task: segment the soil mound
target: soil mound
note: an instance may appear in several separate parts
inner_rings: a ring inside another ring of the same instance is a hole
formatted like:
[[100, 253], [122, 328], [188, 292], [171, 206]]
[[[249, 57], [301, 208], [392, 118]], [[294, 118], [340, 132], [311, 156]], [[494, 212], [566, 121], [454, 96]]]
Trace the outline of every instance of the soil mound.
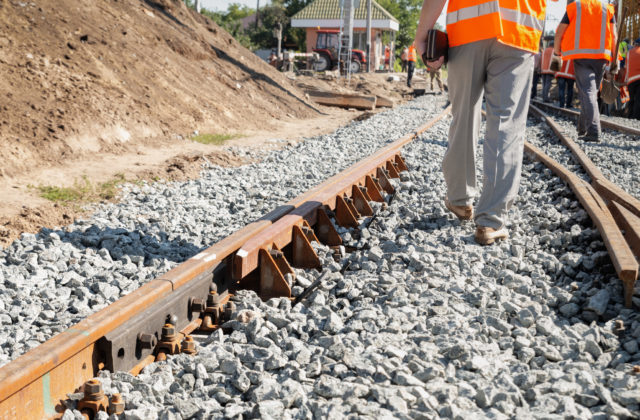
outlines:
[[0, 156], [0, 181], [27, 172], [35, 167], [52, 166], [83, 155], [106, 152], [122, 153], [142, 144], [174, 142], [196, 130], [213, 133], [238, 132], [258, 127], [263, 129], [285, 117], [308, 118], [317, 114], [317, 109], [291, 81], [243, 47], [213, 22], [189, 9], [179, 0], [52, 0], [28, 1], [0, 0]]

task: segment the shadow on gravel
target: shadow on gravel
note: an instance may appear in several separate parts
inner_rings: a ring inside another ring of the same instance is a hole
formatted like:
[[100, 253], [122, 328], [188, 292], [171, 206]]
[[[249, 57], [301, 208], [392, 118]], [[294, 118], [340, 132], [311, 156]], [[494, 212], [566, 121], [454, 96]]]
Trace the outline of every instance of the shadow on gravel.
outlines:
[[145, 265], [151, 265], [150, 261], [155, 259], [160, 260], [168, 260], [173, 262], [180, 263], [201, 251], [202, 247], [197, 246], [179, 237], [169, 240], [166, 232], [162, 231], [154, 235], [146, 234], [138, 229], [131, 231], [121, 228], [112, 229], [110, 228], [102, 229], [94, 225], [84, 231], [63, 232], [44, 229], [40, 233], [56, 233], [63, 241], [71, 244], [79, 250], [91, 248], [104, 257], [107, 252], [112, 260], [120, 260], [127, 256], [132, 262], [137, 263], [142, 259]]

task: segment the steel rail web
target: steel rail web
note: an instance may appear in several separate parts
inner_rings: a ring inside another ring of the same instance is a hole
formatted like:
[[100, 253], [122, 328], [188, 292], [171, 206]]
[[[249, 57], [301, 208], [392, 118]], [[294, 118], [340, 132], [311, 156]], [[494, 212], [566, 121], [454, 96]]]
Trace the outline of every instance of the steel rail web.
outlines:
[[[55, 336], [4, 366], [0, 368], [0, 420], [48, 418], [59, 416], [64, 409], [61, 403], [66, 398], [66, 394], [78, 390], [84, 382], [92, 378], [105, 366], [98, 351], [97, 342], [106, 335], [133, 318], [152, 308], [164, 298], [182, 290], [191, 281], [214, 270], [221, 263], [231, 263], [237, 251], [245, 244], [288, 214], [321, 198], [321, 202], [329, 202], [329, 197], [343, 194], [348, 180], [352, 180], [352, 185], [357, 185], [363, 172], [370, 173], [372, 165], [378, 168], [393, 161], [402, 147], [438, 122], [450, 112], [450, 106], [414, 132], [395, 141], [369, 157], [355, 164], [324, 182], [218, 242], [190, 259]], [[139, 366], [131, 366], [132, 372], [139, 372]]]
[[[607, 179], [576, 143], [565, 135], [560, 127], [553, 119], [532, 104], [531, 109], [546, 122], [585, 170], [592, 180], [591, 185], [529, 143], [525, 141], [525, 151], [539, 161], [543, 163], [559, 177], [565, 181], [576, 195], [598, 229], [602, 237], [618, 276], [623, 283], [625, 306], [631, 308], [632, 302], [633, 289], [638, 276], [638, 263], [626, 238], [632, 238], [633, 231], [622, 233], [621, 228], [632, 226], [639, 226], [637, 215], [640, 210], [640, 202]], [[610, 200], [609, 206], [604, 200]]]

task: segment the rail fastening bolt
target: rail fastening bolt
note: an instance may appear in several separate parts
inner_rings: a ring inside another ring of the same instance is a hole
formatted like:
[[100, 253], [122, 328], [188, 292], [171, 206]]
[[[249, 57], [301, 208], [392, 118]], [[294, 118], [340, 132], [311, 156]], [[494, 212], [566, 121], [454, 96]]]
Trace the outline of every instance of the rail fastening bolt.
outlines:
[[157, 343], [157, 340], [154, 334], [140, 333], [137, 338], [141, 348], [144, 349], [151, 349], [155, 347]]
[[109, 414], [114, 414], [118, 415], [123, 413], [125, 408], [125, 404], [124, 400], [121, 395], [122, 394], [117, 393], [114, 393], [111, 397], [110, 399], [108, 411]]
[[175, 336], [175, 329], [174, 325], [167, 323], [162, 328], [162, 340], [165, 341], [171, 341]]
[[200, 298], [192, 297], [191, 299], [190, 297], [190, 302], [189, 306], [191, 312], [203, 312], [206, 306], [204, 299]]
[[182, 343], [181, 349], [183, 353], [190, 354], [195, 354], [196, 352], [196, 343], [195, 341], [191, 335], [186, 335]]
[[84, 383], [84, 398], [88, 400], [92, 400], [97, 401], [103, 396], [103, 392], [101, 382], [97, 379], [92, 379]]

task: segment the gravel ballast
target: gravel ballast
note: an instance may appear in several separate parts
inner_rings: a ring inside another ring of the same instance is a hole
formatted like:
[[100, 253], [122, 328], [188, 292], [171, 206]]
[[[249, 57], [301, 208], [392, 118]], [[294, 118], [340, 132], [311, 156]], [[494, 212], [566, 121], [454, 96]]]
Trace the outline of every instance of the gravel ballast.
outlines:
[[[234, 299], [237, 306], [236, 318], [225, 325], [230, 334], [219, 331], [203, 339], [195, 356], [179, 355], [146, 367], [138, 378], [125, 373], [100, 373], [107, 392], [121, 392], [126, 400], [126, 418], [134, 419], [157, 417], [165, 419], [208, 418], [456, 418], [493, 418], [588, 419], [637, 418], [640, 407], [640, 382], [631, 368], [639, 363], [640, 314], [623, 306], [622, 289], [598, 232], [571, 192], [544, 165], [525, 159], [520, 192], [511, 213], [509, 240], [484, 248], [473, 242], [474, 223], [457, 221], [442, 205], [445, 189], [439, 166], [446, 148], [448, 121], [444, 121], [404, 149], [403, 154], [411, 170], [397, 184], [398, 192], [390, 205], [379, 208], [376, 220], [361, 231], [339, 229], [346, 244], [357, 250], [334, 262], [327, 247], [316, 246], [328, 274], [319, 288], [295, 308], [284, 298], [262, 302], [254, 292], [242, 291]], [[321, 274], [299, 270], [293, 290], [296, 295]], [[538, 127], [528, 127], [527, 138], [538, 144], [549, 142], [548, 133]], [[548, 151], [561, 161], [562, 150]], [[349, 261], [349, 269], [341, 275], [340, 270]]]
[[214, 243], [370, 154], [381, 147], [412, 131], [442, 111], [445, 98], [424, 97], [359, 122], [353, 122], [329, 135], [314, 137], [277, 151], [261, 154], [236, 149], [237, 154], [258, 162], [237, 168], [210, 167], [203, 171], [200, 179], [177, 183], [156, 183], [139, 186], [131, 185], [125, 188], [119, 204], [100, 206], [91, 218], [57, 230], [45, 229], [37, 235], [27, 234], [0, 252], [0, 365], [4, 364], [165, 272]]

